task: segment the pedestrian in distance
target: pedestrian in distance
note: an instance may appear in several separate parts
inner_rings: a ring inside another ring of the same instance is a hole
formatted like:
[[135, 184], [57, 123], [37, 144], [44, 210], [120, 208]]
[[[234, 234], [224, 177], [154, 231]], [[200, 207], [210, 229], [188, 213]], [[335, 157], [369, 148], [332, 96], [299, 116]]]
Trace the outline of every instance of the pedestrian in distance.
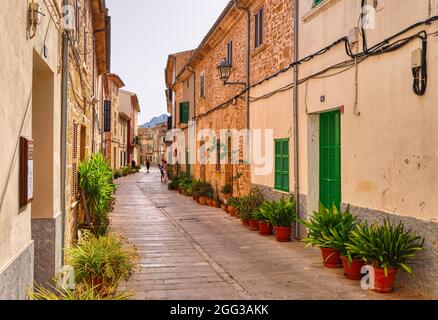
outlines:
[[147, 173], [149, 173], [151, 163], [150, 165], [150, 163], [148, 159], [146, 163]]
[[164, 182], [166, 182], [167, 184], [168, 180], [168, 164], [166, 160], [163, 160], [163, 168]]
[[159, 167], [161, 174], [161, 182], [164, 182], [164, 161], [163, 159], [159, 165]]

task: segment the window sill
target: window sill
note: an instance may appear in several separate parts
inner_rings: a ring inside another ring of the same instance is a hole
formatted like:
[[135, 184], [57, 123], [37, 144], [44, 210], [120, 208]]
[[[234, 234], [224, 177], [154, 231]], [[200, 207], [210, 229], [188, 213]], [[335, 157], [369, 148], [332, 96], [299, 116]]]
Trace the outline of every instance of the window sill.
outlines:
[[276, 189], [274, 186], [273, 190], [276, 192], [286, 195], [291, 195], [290, 191], [285, 192], [287, 191]]
[[262, 45], [254, 49], [251, 55], [253, 57], [259, 54], [267, 48], [267, 47], [266, 43], [263, 43]]
[[313, 8], [302, 17], [303, 22], [308, 22], [315, 18], [327, 10], [339, 1], [340, 0], [325, 0], [325, 1]]

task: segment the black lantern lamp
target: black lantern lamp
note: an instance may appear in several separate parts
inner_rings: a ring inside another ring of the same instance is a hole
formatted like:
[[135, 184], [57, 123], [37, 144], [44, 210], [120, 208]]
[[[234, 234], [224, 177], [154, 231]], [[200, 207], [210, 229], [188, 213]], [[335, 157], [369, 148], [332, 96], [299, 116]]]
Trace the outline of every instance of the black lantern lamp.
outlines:
[[232, 65], [228, 60], [224, 58], [217, 67], [219, 73], [219, 77], [224, 83], [224, 85], [245, 85], [246, 87], [246, 83], [244, 82], [228, 82], [228, 78], [229, 79], [231, 75]]

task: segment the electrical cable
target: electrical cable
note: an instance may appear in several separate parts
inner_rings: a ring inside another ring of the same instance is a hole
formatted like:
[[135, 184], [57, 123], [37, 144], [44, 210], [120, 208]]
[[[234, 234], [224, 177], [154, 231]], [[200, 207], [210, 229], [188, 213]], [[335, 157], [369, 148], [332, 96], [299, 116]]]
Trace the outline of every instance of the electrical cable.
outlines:
[[[286, 72], [298, 64], [309, 61], [327, 52], [332, 48], [341, 43], [344, 43], [346, 54], [352, 59], [334, 65], [327, 68], [300, 80], [299, 84], [310, 79], [323, 74], [333, 69], [342, 67], [342, 64], [350, 63], [354, 63], [355, 59], [364, 58], [356, 62], [359, 64], [369, 57], [395, 51], [403, 47], [412, 41], [419, 38], [422, 40], [423, 49], [422, 52], [422, 65], [421, 70], [416, 70], [414, 77], [414, 92], [419, 95], [424, 95], [427, 87], [427, 66], [426, 62], [427, 54], [427, 32], [423, 30], [409, 37], [398, 40], [391, 44], [390, 41], [422, 25], [429, 25], [433, 22], [438, 21], [438, 16], [434, 16], [425, 20], [416, 23], [387, 38], [361, 53], [353, 54], [348, 38], [344, 37], [340, 38], [324, 48], [310, 55], [295, 62], [258, 82], [248, 86], [235, 96], [202, 114], [196, 115], [196, 119], [203, 117], [218, 109], [224, 108], [237, 98], [244, 94], [250, 89], [260, 85]], [[277, 90], [281, 91], [291, 89], [290, 84]], [[252, 98], [252, 101], [260, 100], [261, 96], [257, 98]], [[278, 91], [273, 91], [274, 95]], [[268, 96], [269, 94], [263, 95]]]

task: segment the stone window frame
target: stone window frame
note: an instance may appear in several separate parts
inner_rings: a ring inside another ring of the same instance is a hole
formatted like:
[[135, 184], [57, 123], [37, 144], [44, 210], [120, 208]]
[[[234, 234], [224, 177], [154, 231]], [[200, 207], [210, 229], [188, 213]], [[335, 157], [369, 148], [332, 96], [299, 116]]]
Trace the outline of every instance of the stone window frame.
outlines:
[[263, 32], [262, 36], [263, 40], [261, 45], [257, 47], [255, 47], [255, 27], [252, 31], [254, 34], [251, 40], [254, 43], [250, 46], [252, 47], [252, 51], [251, 56], [254, 57], [267, 48], [267, 41], [268, 39], [266, 33], [266, 24], [265, 22], [267, 21], [266, 14], [266, 10], [265, 1], [262, 1], [257, 4], [256, 4], [252, 10], [252, 23], [254, 27], [255, 25], [255, 18], [257, 13], [262, 9], [263, 9]]
[[312, 20], [327, 10], [341, 0], [323, 0], [322, 2], [315, 6], [313, 6], [314, 0], [308, 0], [312, 2], [312, 4], [311, 9], [302, 16], [302, 21], [306, 23]]

